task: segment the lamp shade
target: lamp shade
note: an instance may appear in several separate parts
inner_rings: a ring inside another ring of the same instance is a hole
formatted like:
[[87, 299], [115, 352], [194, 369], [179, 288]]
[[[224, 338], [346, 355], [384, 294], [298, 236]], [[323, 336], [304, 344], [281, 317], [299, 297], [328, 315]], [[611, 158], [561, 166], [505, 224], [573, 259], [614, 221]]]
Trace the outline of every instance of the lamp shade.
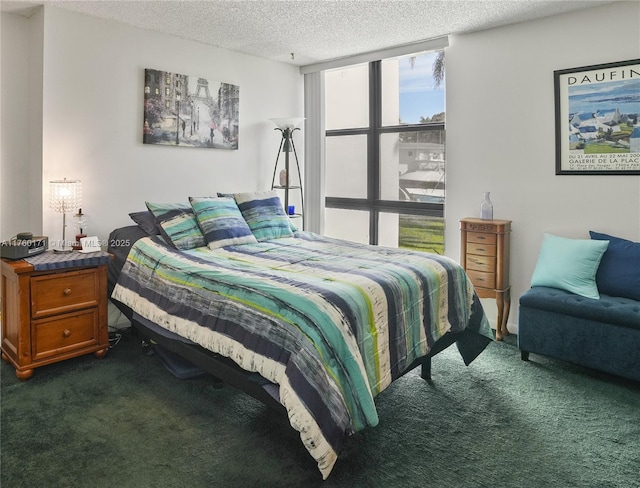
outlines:
[[50, 181], [50, 190], [49, 207], [54, 211], [60, 213], [69, 213], [76, 210], [81, 206], [82, 186], [80, 180], [67, 180], [66, 178], [63, 180], [58, 180]]
[[281, 130], [298, 128], [306, 118], [294, 117], [289, 117], [287, 118], [275, 118], [269, 119]]

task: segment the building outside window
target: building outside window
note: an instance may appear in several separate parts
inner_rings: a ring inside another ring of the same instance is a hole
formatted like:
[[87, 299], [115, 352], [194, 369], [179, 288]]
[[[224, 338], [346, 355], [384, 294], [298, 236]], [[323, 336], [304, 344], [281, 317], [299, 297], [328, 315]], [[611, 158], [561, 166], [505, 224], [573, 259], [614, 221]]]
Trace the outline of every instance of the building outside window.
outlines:
[[443, 50], [395, 58], [325, 71], [326, 127], [326, 167], [325, 234], [364, 243], [423, 250], [442, 254], [444, 250], [444, 218], [446, 166], [445, 125], [445, 93], [443, 76], [437, 84], [433, 64], [445, 62]]

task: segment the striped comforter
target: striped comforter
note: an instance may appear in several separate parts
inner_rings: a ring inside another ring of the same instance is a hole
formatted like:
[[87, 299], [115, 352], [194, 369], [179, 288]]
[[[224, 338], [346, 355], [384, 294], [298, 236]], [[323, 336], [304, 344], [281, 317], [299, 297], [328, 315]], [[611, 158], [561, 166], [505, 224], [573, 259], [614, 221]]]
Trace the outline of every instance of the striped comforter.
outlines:
[[344, 436], [378, 423], [374, 397], [401, 375], [413, 361], [427, 354], [434, 343], [446, 333], [467, 330], [471, 341], [458, 347], [467, 365], [482, 351], [492, 336], [487, 320], [464, 270], [455, 262], [443, 256], [357, 244], [329, 238], [306, 232], [296, 232], [295, 237], [210, 250], [205, 247], [187, 251], [178, 251], [168, 247], [157, 237], [143, 238], [134, 244], [113, 292], [113, 298], [132, 308], [137, 314], [210, 350], [232, 359], [245, 370], [258, 373], [279, 387], [280, 400], [287, 411], [291, 425], [299, 431], [304, 445], [317, 462], [324, 479], [328, 476], [337, 458]]

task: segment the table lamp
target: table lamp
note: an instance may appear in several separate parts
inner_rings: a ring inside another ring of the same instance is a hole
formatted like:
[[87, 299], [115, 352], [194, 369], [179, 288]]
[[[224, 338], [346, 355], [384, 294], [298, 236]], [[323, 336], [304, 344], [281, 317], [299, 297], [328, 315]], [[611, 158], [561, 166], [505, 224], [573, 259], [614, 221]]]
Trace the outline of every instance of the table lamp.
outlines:
[[58, 180], [50, 181], [50, 192], [49, 207], [54, 211], [63, 215], [62, 242], [62, 246], [54, 247], [54, 252], [68, 252], [72, 251], [72, 246], [67, 244], [66, 237], [66, 213], [72, 212], [78, 209], [81, 204], [82, 185], [80, 180], [65, 180]]

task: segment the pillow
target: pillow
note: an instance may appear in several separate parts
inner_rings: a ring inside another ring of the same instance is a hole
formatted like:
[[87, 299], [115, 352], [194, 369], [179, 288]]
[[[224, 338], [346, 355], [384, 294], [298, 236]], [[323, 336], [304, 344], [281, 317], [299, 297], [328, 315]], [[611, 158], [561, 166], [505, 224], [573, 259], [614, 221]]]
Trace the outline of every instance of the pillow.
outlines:
[[603, 255], [607, 248], [609, 242], [586, 239], [572, 239], [564, 238], [545, 233], [541, 248], [531, 281], [531, 286], [544, 286], [562, 289], [588, 298], [599, 299], [599, 294], [595, 278], [597, 270]]
[[282, 203], [275, 190], [269, 191], [246, 193], [238, 193], [234, 194], [235, 200], [245, 220], [258, 241], [264, 241], [266, 240], [293, 236], [290, 225], [290, 221], [288, 216], [285, 212]]
[[[218, 192], [217, 195], [219, 197], [223, 197], [234, 198], [234, 194], [233, 194]], [[290, 218], [289, 217], [290, 228], [292, 232], [296, 232], [299, 230]]]
[[214, 249], [224, 246], [258, 242], [244, 219], [234, 199], [230, 198], [198, 197], [189, 197], [191, 205], [209, 248]]
[[179, 250], [186, 250], [207, 245], [205, 239], [200, 229], [196, 218], [190, 205], [178, 203], [168, 204], [162, 204], [146, 202], [148, 209], [156, 217], [156, 223], [160, 230], [161, 234]]
[[590, 239], [610, 241], [608, 247], [603, 256], [596, 275], [596, 282], [600, 292], [609, 295], [634, 299], [640, 301], [640, 243], [596, 232], [590, 231]]
[[130, 218], [143, 230], [150, 235], [156, 235], [160, 232], [156, 224], [156, 220], [154, 215], [150, 211], [146, 210], [146, 211], [135, 212], [129, 213]]

